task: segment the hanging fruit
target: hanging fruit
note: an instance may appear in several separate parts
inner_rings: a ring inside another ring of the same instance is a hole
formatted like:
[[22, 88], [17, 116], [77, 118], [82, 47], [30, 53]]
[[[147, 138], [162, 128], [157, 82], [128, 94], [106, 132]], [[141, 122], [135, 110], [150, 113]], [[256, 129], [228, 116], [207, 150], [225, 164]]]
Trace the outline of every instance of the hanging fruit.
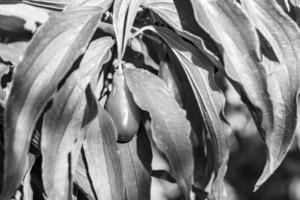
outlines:
[[140, 111], [135, 103], [132, 95], [127, 86], [125, 78], [124, 73], [119, 71], [116, 71], [113, 76], [112, 90], [108, 98], [106, 105], [107, 110], [110, 114], [114, 122], [117, 129], [118, 137], [118, 142], [126, 142], [132, 139], [138, 131], [140, 122]]

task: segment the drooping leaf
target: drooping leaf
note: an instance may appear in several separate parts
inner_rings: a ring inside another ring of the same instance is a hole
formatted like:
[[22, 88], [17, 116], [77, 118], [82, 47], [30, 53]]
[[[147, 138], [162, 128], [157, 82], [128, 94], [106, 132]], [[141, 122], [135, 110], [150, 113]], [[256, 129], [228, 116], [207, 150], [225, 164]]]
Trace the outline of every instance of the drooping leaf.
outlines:
[[49, 18], [48, 13], [47, 13], [43, 10], [42, 9], [27, 5], [23, 4], [3, 4], [1, 5], [0, 6], [0, 30], [15, 32], [25, 29], [34, 32], [37, 27], [36, 23], [42, 24], [46, 22]]
[[[124, 199], [124, 187], [122, 173], [121, 162], [119, 158], [119, 154], [115, 137], [116, 133], [116, 129], [111, 118], [107, 112], [100, 106], [98, 106], [99, 113], [97, 118], [94, 119], [88, 126], [86, 130], [87, 139], [83, 146], [84, 152], [86, 158], [87, 170], [88, 177], [90, 181], [91, 187], [96, 196], [96, 199], [119, 200]], [[79, 181], [78, 185], [82, 185]]]
[[134, 200], [139, 200], [141, 199], [146, 200], [150, 200], [151, 176], [151, 164], [152, 158], [151, 145], [146, 132], [143, 126], [141, 125], [138, 133], [130, 142], [126, 143], [119, 143], [118, 145], [120, 153], [120, 156], [122, 163], [124, 182], [126, 186], [126, 193], [127, 199]]
[[[78, 152], [81, 148], [81, 143], [85, 133], [82, 128], [87, 124], [86, 120], [88, 116], [85, 116], [85, 110], [89, 100], [91, 97], [86, 94], [86, 87], [99, 72], [102, 67], [102, 65], [110, 59], [110, 49], [114, 42], [110, 37], [104, 37], [92, 42], [81, 62], [79, 69], [73, 72], [56, 96], [53, 102], [52, 108], [45, 114], [42, 132], [41, 145], [43, 159], [43, 163], [42, 167], [43, 171], [43, 180], [46, 193], [49, 199], [65, 199], [69, 186], [69, 167], [70, 163], [68, 163], [69, 155], [72, 151], [72, 157], [75, 166]], [[75, 143], [80, 145], [75, 149]], [[77, 152], [73, 152], [74, 148]]]
[[[228, 127], [221, 118], [225, 100], [223, 95], [216, 84], [213, 77], [214, 68], [213, 63], [209, 61], [205, 55], [188, 43], [183, 40], [175, 33], [168, 29], [160, 27], [152, 28], [150, 29], [157, 33], [166, 41], [181, 64], [183, 70], [191, 87], [197, 102], [197, 106], [201, 113], [203, 118], [205, 127], [212, 141], [212, 144], [214, 164], [215, 178], [213, 186], [213, 192], [217, 200], [218, 199], [222, 199], [224, 190], [224, 186], [223, 182], [227, 167], [227, 163], [229, 154], [229, 150], [227, 142]], [[198, 123], [201, 123], [201, 116], [198, 116]]]
[[273, 129], [268, 131], [263, 136], [268, 148], [268, 159], [263, 172], [256, 185], [257, 188], [266, 181], [269, 176], [275, 171], [282, 161], [286, 154], [293, 140], [297, 119], [297, 99], [300, 83], [300, 30], [297, 25], [279, 6], [274, 0], [263, 1], [255, 0], [243, 1], [242, 2], [253, 23], [256, 27], [268, 41], [271, 45], [280, 64], [270, 61], [266, 57], [263, 62], [264, 66], [267, 70], [268, 79], [267, 80], [270, 95], [272, 99], [273, 107]]
[[24, 164], [35, 123], [47, 102], [55, 91], [58, 84], [70, 68], [79, 55], [83, 53], [99, 22], [101, 17], [101, 13], [98, 8], [79, 8], [62, 13], [58, 13], [52, 16], [37, 33], [29, 45], [24, 56], [25, 59], [18, 65], [13, 81], [13, 85], [8, 102], [5, 117], [5, 164], [4, 189], [1, 195], [1, 199], [5, 200], [11, 196], [20, 183], [24, 172]]
[[9, 44], [0, 43], [0, 58], [7, 62], [10, 62], [15, 66], [20, 63], [20, 62], [23, 58], [23, 56], [28, 45], [28, 42], [16, 42], [12, 43], [7, 43]]
[[[193, 168], [193, 160], [192, 145], [190, 139], [190, 135], [191, 129], [189, 121], [186, 118], [186, 114], [176, 101], [174, 95], [166, 85], [165, 82], [158, 77], [145, 70], [139, 69], [126, 69], [125, 72], [126, 80], [129, 88], [133, 95], [136, 104], [143, 110], [149, 112], [151, 119], [152, 136], [154, 141], [157, 146], [166, 156], [176, 177], [179, 186], [184, 195], [185, 199], [189, 199], [189, 194], [191, 187], [191, 183]], [[135, 84], [141, 82], [144, 84]]]
[[174, 0], [143, 0], [142, 6], [148, 8], [152, 10], [156, 13], [181, 35], [187, 39], [193, 42], [193, 44], [197, 46], [216, 66], [221, 66], [219, 59], [212, 51], [215, 47], [210, 45], [210, 51], [206, 46], [211, 44], [205, 44], [203, 39], [209, 39], [204, 33], [198, 24], [195, 20], [192, 7], [190, 1]]
[[118, 53], [118, 58], [119, 62], [122, 60], [127, 44], [129, 38], [131, 33], [131, 29], [139, 7], [141, 3], [141, 0], [115, 0], [114, 2], [113, 15], [113, 23], [116, 36]]
[[241, 95], [243, 100], [247, 105], [251, 113], [261, 134], [266, 134], [264, 133], [273, 129], [273, 120], [272, 104], [267, 90], [266, 75], [265, 68], [261, 65], [258, 50], [258, 38], [253, 25], [242, 10], [240, 5], [233, 0], [215, 1], [211, 1], [207, 0], [203, 1], [197, 0], [192, 0], [195, 16], [199, 24], [206, 29], [215, 40], [220, 43], [224, 51], [224, 60], [226, 73], [235, 87]]

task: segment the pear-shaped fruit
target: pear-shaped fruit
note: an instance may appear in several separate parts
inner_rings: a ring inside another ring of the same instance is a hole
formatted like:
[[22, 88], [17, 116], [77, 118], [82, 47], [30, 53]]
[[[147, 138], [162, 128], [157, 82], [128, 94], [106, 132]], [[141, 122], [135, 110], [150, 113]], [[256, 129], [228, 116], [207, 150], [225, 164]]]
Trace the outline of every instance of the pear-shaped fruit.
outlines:
[[107, 100], [106, 107], [107, 110], [110, 114], [115, 124], [117, 130], [118, 136], [118, 141], [122, 142], [126, 142], [132, 139], [134, 135], [138, 132], [140, 121], [140, 111], [135, 103], [132, 95], [127, 86], [124, 74], [118, 71], [114, 73], [113, 78], [112, 90]]
[[165, 61], [161, 61], [159, 66], [159, 70], [158, 75], [162, 80], [164, 80], [168, 88], [171, 89], [174, 94], [175, 98], [181, 107], [183, 106], [182, 97], [181, 99], [180, 90], [179, 81], [177, 76], [175, 72], [175, 71], [171, 70], [169, 65]]

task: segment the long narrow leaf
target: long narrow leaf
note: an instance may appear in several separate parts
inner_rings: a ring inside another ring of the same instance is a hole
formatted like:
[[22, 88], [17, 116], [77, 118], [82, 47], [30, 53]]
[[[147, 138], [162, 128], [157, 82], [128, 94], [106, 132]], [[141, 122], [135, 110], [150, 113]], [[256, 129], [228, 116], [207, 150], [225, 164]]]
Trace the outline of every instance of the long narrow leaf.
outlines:
[[52, 16], [37, 33], [31, 42], [25, 54], [25, 58], [18, 66], [13, 81], [13, 86], [10, 95], [5, 114], [5, 163], [4, 188], [1, 197], [4, 200], [8, 199], [13, 193], [20, 183], [24, 173], [24, 164], [33, 131], [37, 120], [48, 100], [53, 95], [60, 80], [63, 78], [79, 55], [83, 53], [99, 22], [101, 15], [98, 8], [81, 8], [83, 9], [71, 10], [64, 13], [59, 13]]
[[273, 104], [269, 95], [268, 91], [266, 70], [260, 62], [260, 53], [258, 50], [258, 37], [254, 27], [247, 16], [243, 11], [238, 3], [233, 0], [215, 1], [203, 0], [205, 1], [196, 0], [192, 0], [196, 18], [199, 24], [207, 30], [216, 41], [220, 43], [224, 51], [224, 55], [225, 70], [231, 81], [242, 97], [242, 99], [248, 107], [262, 136], [268, 135], [278, 126], [274, 121], [274, 115]]
[[147, 135], [146, 131], [143, 126], [140, 126], [138, 133], [130, 142], [126, 143], [119, 143], [118, 145], [120, 152], [120, 156], [122, 163], [124, 182], [126, 186], [126, 191], [127, 199], [134, 200], [139, 200], [141, 199], [146, 200], [150, 200], [151, 178], [151, 164], [152, 158], [151, 145]]
[[[91, 43], [82, 61], [79, 69], [72, 73], [55, 98], [51, 109], [45, 114], [44, 119], [41, 144], [43, 159], [43, 166], [42, 164], [44, 187], [49, 199], [64, 199], [69, 187], [68, 179], [69, 171], [68, 171], [70, 163], [68, 163], [69, 155], [73, 150], [75, 146], [75, 139], [79, 144], [81, 139], [81, 143], [84, 134], [83, 127], [85, 124], [84, 120], [87, 103], [86, 98], [90, 98], [90, 96], [86, 96], [86, 88], [94, 76], [98, 74], [102, 66], [110, 57], [109, 51], [114, 42], [109, 36], [104, 38], [101, 38]], [[77, 159], [73, 152], [72, 158], [75, 165]]]
[[300, 30], [297, 25], [281, 8], [274, 0], [261, 1], [257, 0], [243, 0], [242, 2], [250, 18], [255, 26], [270, 43], [278, 59], [281, 64], [277, 64], [266, 59], [263, 63], [268, 71], [268, 79], [269, 91], [273, 104], [273, 117], [274, 125], [273, 130], [269, 131], [263, 136], [268, 148], [268, 159], [262, 174], [256, 185], [256, 189], [275, 171], [282, 161], [286, 154], [292, 142], [293, 137], [295, 133], [295, 129], [297, 121], [297, 97], [300, 85]]
[[[218, 57], [210, 50], [206, 47], [211, 43], [205, 44], [203, 39], [207, 39], [209, 37], [203, 38], [202, 30], [196, 21], [193, 14], [193, 10], [190, 1], [174, 0], [143, 0], [142, 6], [148, 8], [152, 10], [156, 13], [167, 23], [173, 28], [181, 35], [187, 39], [193, 42], [193, 44], [197, 46], [199, 50], [200, 50], [217, 66], [221, 66], [221, 64]], [[213, 49], [215, 47], [209, 46]]]
[[118, 58], [120, 62], [124, 54], [131, 31], [132, 26], [140, 5], [141, 4], [141, 0], [115, 0], [114, 2], [113, 23], [116, 36], [118, 53]]
[[[225, 101], [224, 96], [218, 88], [213, 78], [214, 65], [206, 58], [207, 57], [191, 45], [183, 40], [173, 32], [166, 28], [156, 27], [153, 31], [157, 33], [166, 41], [181, 64], [185, 74], [193, 91], [198, 104], [197, 106], [201, 113], [204, 120], [205, 127], [212, 141], [214, 158], [214, 168], [216, 176], [213, 187], [213, 192], [217, 199], [221, 199], [225, 188], [223, 182], [227, 167], [227, 163], [229, 154], [229, 150], [227, 142], [228, 127], [221, 118]], [[198, 118], [199, 123], [202, 122]]]
[[86, 157], [87, 165], [87, 169], [90, 179], [92, 187], [96, 193], [97, 199], [118, 200], [124, 199], [124, 187], [122, 173], [121, 162], [119, 158], [119, 154], [115, 137], [116, 133], [116, 129], [112, 120], [109, 115], [104, 109], [99, 106], [98, 108], [99, 112], [98, 117], [90, 123], [86, 132], [87, 136], [87, 140], [84, 144], [84, 150]]

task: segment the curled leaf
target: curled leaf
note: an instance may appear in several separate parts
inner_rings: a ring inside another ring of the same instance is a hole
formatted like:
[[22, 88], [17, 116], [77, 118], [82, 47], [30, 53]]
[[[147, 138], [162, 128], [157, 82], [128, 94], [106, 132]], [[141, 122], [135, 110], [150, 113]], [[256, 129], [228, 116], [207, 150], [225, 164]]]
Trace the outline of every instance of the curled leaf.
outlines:
[[268, 88], [273, 106], [273, 125], [272, 129], [266, 131], [265, 135], [263, 137], [268, 148], [268, 159], [263, 172], [256, 184], [256, 189], [275, 171], [282, 161], [292, 143], [295, 132], [295, 129], [297, 121], [297, 101], [300, 84], [300, 70], [299, 66], [300, 60], [300, 30], [297, 25], [280, 7], [275, 0], [262, 1], [256, 0], [243, 1], [242, 2], [244, 7], [253, 23], [256, 27], [269, 42], [276, 56], [280, 63], [274, 62], [266, 58], [263, 59], [263, 64], [267, 71], [267, 78]]

